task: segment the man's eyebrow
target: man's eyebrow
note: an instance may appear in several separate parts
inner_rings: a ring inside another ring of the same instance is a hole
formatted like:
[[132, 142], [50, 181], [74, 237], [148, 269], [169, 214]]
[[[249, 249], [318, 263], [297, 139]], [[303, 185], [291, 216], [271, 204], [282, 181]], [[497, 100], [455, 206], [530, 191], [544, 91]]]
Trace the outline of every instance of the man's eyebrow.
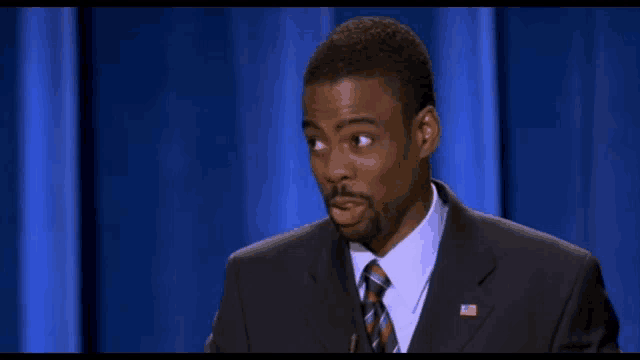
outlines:
[[302, 125], [302, 129], [305, 130], [310, 127], [313, 128], [320, 130], [318, 129], [320, 129], [318, 125], [314, 122], [309, 120], [303, 120]]
[[[336, 125], [335, 130], [339, 131], [343, 128], [348, 125], [359, 124], [368, 124], [376, 126], [379, 126], [379, 124], [375, 118], [369, 117], [357, 117], [353, 118], [342, 120]], [[321, 129], [315, 122], [308, 120], [303, 120], [302, 126], [303, 130], [304, 130], [310, 127], [317, 129]]]

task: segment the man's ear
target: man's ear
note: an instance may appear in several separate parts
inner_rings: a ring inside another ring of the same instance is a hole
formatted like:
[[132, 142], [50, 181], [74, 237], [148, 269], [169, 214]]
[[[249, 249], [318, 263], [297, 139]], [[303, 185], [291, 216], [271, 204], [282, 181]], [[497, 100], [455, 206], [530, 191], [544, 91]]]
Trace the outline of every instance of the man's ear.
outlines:
[[429, 105], [419, 112], [419, 114], [415, 117], [414, 122], [415, 125], [414, 130], [416, 135], [414, 138], [420, 150], [420, 158], [423, 159], [429, 157], [434, 152], [438, 145], [440, 136], [440, 122], [434, 106]]

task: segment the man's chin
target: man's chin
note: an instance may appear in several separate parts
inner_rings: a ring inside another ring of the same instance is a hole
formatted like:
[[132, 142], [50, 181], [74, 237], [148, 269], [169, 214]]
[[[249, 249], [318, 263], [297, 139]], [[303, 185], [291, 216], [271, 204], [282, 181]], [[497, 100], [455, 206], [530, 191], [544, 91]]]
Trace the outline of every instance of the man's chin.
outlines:
[[362, 221], [355, 224], [345, 225], [340, 224], [332, 220], [338, 232], [345, 238], [349, 241], [356, 242], [363, 244], [368, 243], [371, 238], [374, 234], [372, 234], [371, 228], [370, 224]]

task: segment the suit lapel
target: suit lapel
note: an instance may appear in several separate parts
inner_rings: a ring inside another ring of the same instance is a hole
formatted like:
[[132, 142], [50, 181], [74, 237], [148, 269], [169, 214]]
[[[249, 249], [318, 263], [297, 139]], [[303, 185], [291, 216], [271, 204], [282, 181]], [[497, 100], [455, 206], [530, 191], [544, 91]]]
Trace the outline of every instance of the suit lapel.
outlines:
[[358, 334], [358, 343], [357, 352], [371, 352], [371, 348], [367, 341], [361, 307], [352, 266], [351, 257], [346, 244], [332, 225], [329, 219], [323, 223], [322, 229], [315, 240], [319, 247], [315, 250], [317, 255], [310, 264], [306, 275], [310, 289], [306, 292], [308, 308], [307, 319], [308, 324], [314, 333], [316, 339], [324, 348], [328, 352], [340, 353], [349, 351], [350, 339], [354, 333]]
[[[433, 352], [453, 352], [462, 351], [466, 345], [491, 313], [494, 307], [491, 296], [482, 284], [495, 268], [495, 258], [489, 249], [481, 240], [474, 220], [468, 209], [463, 206], [443, 183], [433, 180], [443, 201], [450, 206], [431, 278], [427, 296], [417, 325], [408, 350], [412, 352], [424, 353]], [[477, 305], [477, 315], [472, 317], [461, 317], [460, 312], [462, 304]]]

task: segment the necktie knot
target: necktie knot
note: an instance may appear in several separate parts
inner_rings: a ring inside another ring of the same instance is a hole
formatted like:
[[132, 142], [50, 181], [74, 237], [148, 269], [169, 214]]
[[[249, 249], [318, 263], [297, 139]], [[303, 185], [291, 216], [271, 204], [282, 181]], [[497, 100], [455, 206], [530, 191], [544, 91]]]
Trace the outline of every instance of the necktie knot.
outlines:
[[376, 260], [374, 259], [366, 266], [363, 272], [364, 276], [366, 292], [371, 294], [377, 299], [369, 299], [374, 302], [380, 301], [391, 284], [391, 282], [389, 278], [383, 270], [378, 264]]

